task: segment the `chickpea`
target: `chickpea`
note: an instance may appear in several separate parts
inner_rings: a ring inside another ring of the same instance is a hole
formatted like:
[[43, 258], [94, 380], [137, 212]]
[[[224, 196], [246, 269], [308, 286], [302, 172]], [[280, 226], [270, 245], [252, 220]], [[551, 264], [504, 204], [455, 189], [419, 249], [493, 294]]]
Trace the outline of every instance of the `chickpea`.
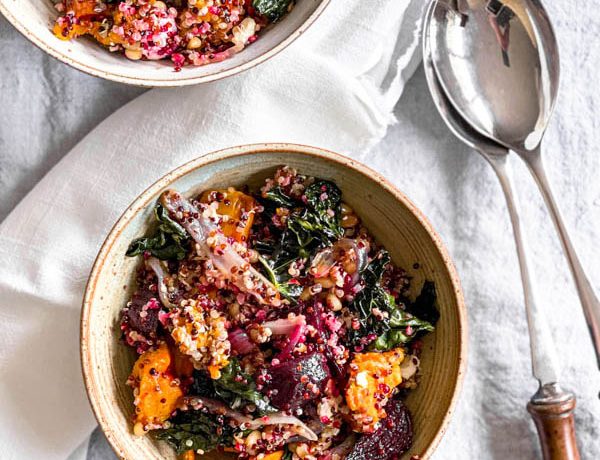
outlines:
[[332, 292], [331, 292], [327, 294], [326, 300], [327, 306], [333, 311], [338, 311], [342, 309], [342, 304], [339, 298]]
[[350, 228], [355, 227], [358, 223], [358, 219], [356, 215], [352, 214], [347, 214], [349, 215], [343, 215], [342, 219], [341, 220], [341, 226], [344, 228]]
[[142, 423], [140, 422], [136, 422], [133, 428], [133, 431], [136, 436], [143, 436], [147, 433], [146, 432]]
[[300, 296], [300, 300], [305, 301], [309, 300], [310, 299], [312, 295], [309, 287], [305, 287], [302, 292]]
[[189, 41], [187, 45], [187, 49], [196, 49], [201, 47], [202, 46], [202, 42], [200, 38], [196, 37], [192, 37]]
[[128, 59], [133, 60], [140, 60], [142, 57], [142, 51], [139, 49], [126, 49], [125, 51], [125, 55]]
[[257, 430], [253, 430], [247, 437], [245, 441], [246, 446], [250, 448], [254, 447], [261, 438], [261, 432]]
[[315, 279], [315, 283], [321, 285], [323, 289], [329, 289], [335, 286], [335, 281], [328, 277], [326, 278], [319, 278]]
[[344, 269], [347, 273], [352, 275], [353, 274], [357, 271], [357, 265], [354, 261], [350, 260], [349, 260], [345, 262], [344, 261], [343, 267]]
[[354, 210], [347, 204], [346, 203], [342, 203], [341, 206], [341, 211], [342, 215], [354, 214]]

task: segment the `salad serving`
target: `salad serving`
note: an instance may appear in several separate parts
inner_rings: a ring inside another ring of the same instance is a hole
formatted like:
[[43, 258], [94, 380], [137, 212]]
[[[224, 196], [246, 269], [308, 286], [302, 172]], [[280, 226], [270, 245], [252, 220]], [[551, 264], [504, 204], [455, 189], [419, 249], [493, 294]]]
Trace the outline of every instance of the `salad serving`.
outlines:
[[139, 436], [151, 434], [170, 443], [181, 457], [190, 460], [211, 451], [226, 452], [240, 459], [271, 460], [307, 459], [312, 460], [392, 460], [410, 448], [413, 435], [410, 413], [401, 398], [418, 384], [422, 336], [432, 330], [439, 316], [434, 283], [426, 282], [415, 300], [409, 300], [410, 278], [404, 270], [394, 265], [387, 251], [375, 242], [354, 211], [343, 201], [340, 189], [331, 181], [302, 175], [290, 167], [282, 167], [258, 190], [237, 189], [208, 190], [189, 200], [173, 189], [163, 192], [154, 209], [156, 226], [153, 232], [130, 243], [127, 256], [140, 256], [135, 292], [121, 313], [120, 328], [124, 343], [135, 350], [137, 358], [128, 381], [134, 397], [133, 433]]
[[295, 0], [83, 0], [61, 0], [54, 3], [59, 15], [52, 30], [59, 39], [68, 40], [82, 36], [89, 36], [112, 52], [120, 52], [132, 60], [152, 60], [171, 59], [177, 71], [186, 65], [198, 66], [221, 61], [240, 51], [246, 46], [257, 40], [259, 32], [269, 24], [278, 21], [293, 8]]

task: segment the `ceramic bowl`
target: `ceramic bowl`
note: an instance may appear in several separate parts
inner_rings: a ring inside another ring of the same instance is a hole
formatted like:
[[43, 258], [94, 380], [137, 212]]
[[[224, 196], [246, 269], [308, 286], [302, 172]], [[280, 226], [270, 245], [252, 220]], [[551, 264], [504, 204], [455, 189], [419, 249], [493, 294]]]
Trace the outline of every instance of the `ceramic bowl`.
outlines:
[[[206, 155], [180, 167], [162, 178], [139, 196], [117, 222], [102, 247], [95, 263], [86, 289], [81, 322], [81, 356], [85, 383], [93, 410], [115, 452], [124, 459], [135, 460], [175, 459], [174, 451], [166, 444], [154, 440], [152, 436], [137, 437], [132, 434], [131, 417], [133, 410], [132, 391], [125, 383], [135, 360], [134, 353], [119, 341], [119, 313], [131, 294], [135, 270], [139, 263], [138, 258], [124, 257], [129, 241], [146, 233], [151, 222], [154, 203], [164, 189], [173, 188], [190, 195], [209, 189], [248, 184], [257, 187], [281, 165], [289, 165], [304, 173], [334, 180], [342, 190], [345, 200], [357, 213], [378, 241], [387, 248], [398, 265], [405, 268], [413, 278], [413, 285], [418, 292], [426, 279], [434, 281], [438, 292], [441, 317], [434, 332], [425, 337], [422, 359], [422, 378], [419, 387], [410, 393], [406, 401], [413, 415], [415, 437], [413, 447], [404, 458], [419, 454], [421, 459], [428, 459], [445, 432], [455, 405], [463, 377], [466, 355], [466, 315], [462, 292], [455, 269], [439, 237], [422, 214], [408, 198], [377, 173], [344, 156], [316, 148], [284, 144], [262, 144], [238, 147]], [[219, 454], [208, 459], [224, 458]]]
[[82, 38], [70, 41], [62, 41], [52, 34], [51, 29], [58, 14], [52, 0], [0, 0], [0, 11], [19, 31], [40, 48], [56, 58], [76, 68], [92, 75], [123, 83], [148, 87], [174, 87], [190, 85], [215, 80], [229, 76], [250, 68], [270, 58], [283, 49], [304, 32], [316, 19], [328, 4], [330, 0], [300, 0], [288, 15], [262, 32], [259, 40], [231, 58], [221, 62], [199, 67], [189, 66], [176, 73], [170, 60], [141, 62], [132, 61], [117, 53], [111, 53], [90, 39]]

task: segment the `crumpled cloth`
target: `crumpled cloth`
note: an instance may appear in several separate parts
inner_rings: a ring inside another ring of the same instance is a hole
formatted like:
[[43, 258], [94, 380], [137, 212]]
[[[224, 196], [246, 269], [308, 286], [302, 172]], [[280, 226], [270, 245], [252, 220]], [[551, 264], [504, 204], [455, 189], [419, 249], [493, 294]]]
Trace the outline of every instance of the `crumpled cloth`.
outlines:
[[65, 459], [84, 441], [96, 425], [85, 395], [79, 363], [79, 318], [82, 295], [93, 260], [106, 234], [127, 205], [150, 184], [174, 167], [210, 151], [242, 143], [281, 141], [311, 144], [359, 156], [381, 140], [394, 118], [392, 111], [418, 62], [420, 17], [425, 3], [419, 0], [334, 0], [316, 24], [288, 49], [257, 68], [226, 80], [189, 88], [152, 90], [142, 95], [102, 122], [53, 168], [0, 225], [0, 428], [0, 450], [3, 458]]

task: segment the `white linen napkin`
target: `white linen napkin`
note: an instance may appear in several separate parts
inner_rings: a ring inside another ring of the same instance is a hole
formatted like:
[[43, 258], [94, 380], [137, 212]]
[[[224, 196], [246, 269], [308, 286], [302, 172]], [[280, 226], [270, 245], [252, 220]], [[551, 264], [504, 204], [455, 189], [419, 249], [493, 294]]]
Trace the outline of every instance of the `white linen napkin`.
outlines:
[[180, 164], [208, 152], [236, 144], [275, 141], [312, 144], [359, 156], [384, 136], [387, 126], [395, 121], [391, 112], [402, 92], [404, 84], [418, 62], [420, 18], [425, 1], [416, 0], [334, 0], [316, 24], [286, 51], [255, 69], [223, 81], [182, 89], [151, 90], [125, 106], [98, 126], [59, 163], [0, 225], [0, 451], [3, 458], [65, 459], [89, 434], [96, 424], [86, 399], [79, 363], [79, 316], [83, 289], [97, 251], [113, 223], [130, 202], [153, 181]]

